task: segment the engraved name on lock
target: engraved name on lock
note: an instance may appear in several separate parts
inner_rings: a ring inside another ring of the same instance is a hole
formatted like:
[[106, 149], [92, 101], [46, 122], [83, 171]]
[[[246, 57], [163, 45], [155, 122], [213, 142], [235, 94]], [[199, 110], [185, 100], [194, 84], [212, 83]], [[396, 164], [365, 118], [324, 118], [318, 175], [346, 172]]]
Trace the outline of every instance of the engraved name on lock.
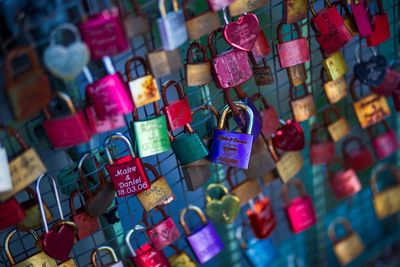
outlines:
[[143, 189], [147, 188], [147, 184], [143, 181], [142, 177], [137, 177], [136, 179], [132, 179], [129, 175], [136, 173], [137, 169], [136, 166], [129, 166], [129, 167], [122, 169], [118, 169], [115, 174], [114, 177], [118, 177], [125, 176], [125, 181], [120, 181], [118, 184], [118, 190], [119, 194], [129, 194], [142, 191]]

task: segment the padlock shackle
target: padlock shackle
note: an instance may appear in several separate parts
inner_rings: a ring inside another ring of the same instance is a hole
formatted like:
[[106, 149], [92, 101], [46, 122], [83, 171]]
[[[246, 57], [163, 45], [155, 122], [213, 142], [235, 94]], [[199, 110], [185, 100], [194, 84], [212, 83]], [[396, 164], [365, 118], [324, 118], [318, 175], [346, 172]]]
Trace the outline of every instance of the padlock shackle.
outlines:
[[[314, 7], [315, 2], [316, 2], [318, 1], [314, 1], [310, 4], [310, 8], [309, 6], [311, 12], [314, 18], [315, 17], [318, 15], [318, 11], [317, 13]], [[332, 3], [328, 0], [324, 0], [324, 7], [332, 7]]]
[[[87, 196], [88, 200], [90, 200], [94, 197], [94, 193], [90, 190], [90, 187], [85, 175], [83, 168], [83, 163], [91, 157], [94, 157], [94, 161], [96, 166], [96, 173], [100, 168], [99, 163], [93, 155], [88, 152], [86, 152], [79, 161], [77, 166], [78, 174], [79, 172], [80, 181], [82, 184], [84, 188], [85, 193]], [[102, 171], [99, 171], [99, 181], [101, 186], [105, 186], [107, 183], [105, 179], [105, 177]]]
[[[148, 213], [151, 211], [148, 211], [144, 210], [142, 216], [143, 223], [144, 223], [147, 230], [150, 230], [152, 226], [149, 221], [148, 218]], [[164, 220], [168, 218], [168, 216], [166, 212], [163, 207], [158, 206], [154, 209], [156, 211], [160, 211], [162, 215]]]
[[279, 44], [280, 44], [284, 43], [282, 33], [282, 29], [284, 25], [288, 25], [292, 26], [292, 24], [295, 28], [295, 32], [296, 31], [298, 36], [297, 39], [299, 39], [303, 37], [301, 31], [301, 29], [297, 22], [291, 24], [287, 24], [282, 21], [278, 24], [277, 28], [277, 32], [278, 40]]
[[169, 104], [167, 97], [167, 91], [170, 87], [174, 86], [178, 94], [179, 99], [184, 99], [186, 96], [182, 88], [177, 81], [171, 80], [167, 80], [162, 86], [162, 99], [164, 107], [168, 106]]
[[335, 244], [343, 238], [341, 238], [337, 239], [336, 232], [336, 230], [335, 232], [337, 226], [340, 225], [345, 229], [346, 233], [345, 237], [349, 236], [352, 234], [353, 230], [351, 224], [348, 219], [347, 219], [343, 217], [338, 217], [331, 222], [328, 227], [328, 236], [332, 243]]
[[332, 141], [331, 137], [330, 137], [329, 133], [324, 125], [320, 124], [314, 123], [311, 129], [311, 138], [310, 143], [312, 144], [316, 144], [321, 143], [319, 140], [322, 132], [324, 132], [324, 133], [326, 137], [326, 142]]
[[209, 194], [211, 190], [217, 188], [223, 191], [224, 195], [230, 194], [227, 188], [223, 184], [219, 183], [211, 183], [207, 186], [206, 191], [206, 200], [207, 202], [211, 202], [214, 198], [212, 198], [210, 194]]
[[114, 140], [119, 140], [123, 141], [128, 148], [129, 153], [132, 158], [132, 159], [136, 158], [136, 154], [134, 152], [133, 148], [129, 139], [123, 134], [119, 132], [118, 132], [113, 135], [109, 136], [108, 136], [104, 142], [104, 146], [107, 158], [109, 164], [112, 165], [114, 164], [114, 161], [112, 157], [110, 152], [109, 147]]
[[[357, 80], [359, 83], [359, 80], [355, 77], [357, 76], [353, 76], [350, 82], [349, 90], [350, 92], [351, 97], [354, 102], [357, 101], [359, 101], [361, 98], [358, 97], [355, 90], [356, 90], [356, 84]], [[368, 86], [369, 90], [371, 89]], [[361, 81], [360, 84], [362, 85]]]
[[91, 256], [91, 263], [93, 267], [98, 267], [96, 259], [100, 251], [105, 251], [109, 253], [110, 254], [113, 261], [113, 263], [117, 263], [119, 261], [117, 256], [113, 248], [109, 246], [102, 246], [92, 251]]
[[345, 12], [346, 16], [350, 17], [349, 18], [353, 16], [350, 10], [347, 5], [342, 2], [344, 0], [337, 0], [339, 1], [335, 1], [330, 4], [337, 7], [337, 6], [341, 6], [339, 7], [343, 8], [344, 12]]
[[183, 228], [186, 235], [190, 235], [191, 232], [187, 225], [185, 221], [185, 216], [188, 211], [194, 211], [199, 217], [202, 223], [206, 225], [207, 221], [206, 217], [200, 208], [194, 205], [190, 204], [189, 204], [187, 208], [182, 209], [180, 213], [180, 223]]
[[[161, 17], [165, 18], [166, 16], [167, 18], [167, 11], [165, 3], [165, 0], [159, 0], [158, 2], [159, 10]], [[178, 0], [177, 2], [177, 0], [172, 0], [173, 7], [173, 11], [176, 12], [180, 11], [179, 10]]]
[[147, 169], [151, 171], [155, 177], [155, 181], [156, 180], [162, 177], [156, 169], [155, 166], [152, 165], [148, 163], [143, 163], [144, 170], [145, 169]]
[[[251, 134], [253, 127], [254, 114], [250, 107], [245, 104], [241, 101], [233, 101], [233, 105], [247, 112], [247, 113], [249, 117], [249, 121], [246, 132], [247, 134]], [[221, 119], [219, 120], [217, 128], [222, 130], [223, 129], [225, 128], [225, 122], [227, 118], [228, 114], [233, 112], [229, 104], [225, 106], [221, 115]]]
[[380, 193], [377, 182], [378, 180], [378, 175], [382, 172], [386, 170], [390, 170], [390, 171], [395, 178], [399, 186], [400, 184], [400, 170], [397, 166], [393, 165], [385, 164], [380, 164], [372, 170], [371, 178], [370, 183], [372, 192], [374, 197]]
[[217, 33], [221, 33], [222, 36], [223, 28], [224, 27], [221, 27], [215, 30], [210, 33], [209, 32], [208, 39], [208, 46], [211, 53], [212, 58], [216, 57], [218, 52], [217, 51], [215, 43], [216, 42], [215, 38], [216, 38]]
[[4, 131], [5, 132], [9, 135], [14, 137], [19, 145], [20, 145], [21, 149], [24, 151], [28, 150], [30, 148], [23, 138], [21, 134], [14, 128], [10, 126], [0, 124], [0, 131]]
[[[30, 46], [21, 46], [23, 47], [18, 47], [14, 48], [6, 54], [5, 65], [5, 76], [6, 84], [10, 85], [14, 82], [15, 82], [14, 76], [13, 63], [12, 65], [14, 59], [27, 55], [33, 71], [39, 71], [41, 68], [40, 62], [38, 57], [35, 51], [35, 48]], [[6, 86], [6, 90], [7, 92], [7, 88], [11, 88], [11, 86]]]
[[74, 202], [75, 198], [78, 197], [81, 201], [81, 196], [78, 190], [73, 190], [75, 191], [71, 192], [69, 199], [69, 205], [71, 212], [72, 215], [75, 216], [77, 215], [77, 213]]
[[[151, 104], [153, 104], [154, 112], [155, 116], [157, 117], [161, 116], [161, 113], [158, 101], [155, 101]], [[134, 121], [139, 121], [140, 117], [139, 119], [138, 108], [136, 108], [132, 113], [132, 114]]]
[[57, 206], [60, 216], [61, 223], [63, 220], [64, 222], [64, 215], [62, 209], [58, 192], [57, 185], [55, 179], [51, 176], [45, 173], [41, 175], [40, 175], [36, 183], [36, 191], [38, 198], [38, 202], [42, 219], [46, 234], [47, 232], [48, 234], [49, 230], [49, 229], [45, 211], [42, 198], [42, 195], [40, 191], [40, 186], [42, 179], [46, 176], [48, 176], [51, 180], [50, 185], [52, 188], [56, 201]]
[[150, 239], [146, 231], [146, 228], [141, 225], [135, 225], [133, 229], [129, 230], [127, 234], [126, 233], [125, 241], [126, 245], [127, 245], [129, 250], [132, 257], [136, 257], [137, 256], [135, 251], [131, 243], [131, 239], [134, 233], [139, 231], [144, 233], [147, 238], [150, 242], [151, 245], [151, 239]]
[[250, 99], [254, 102], [258, 100], [262, 100], [261, 101], [264, 107], [264, 109], [267, 109], [271, 106], [268, 103], [267, 99], [260, 93], [256, 93], [252, 95]]
[[275, 162], [275, 163], [279, 161], [280, 160], [280, 156], [278, 152], [273, 144], [272, 140], [270, 137], [268, 140], [268, 146], [267, 146], [272, 158]]
[[[17, 232], [17, 229], [13, 229], [15, 230], [11, 230], [6, 236], [4, 240], [4, 247], [7, 258], [11, 265], [12, 266], [14, 266], [16, 264], [9, 247], [10, 242], [13, 237]], [[39, 236], [37, 232], [32, 229], [27, 230], [34, 239], [36, 242], [39, 238]]]
[[348, 156], [349, 154], [348, 150], [348, 146], [352, 143], [357, 143], [358, 145], [358, 150], [360, 150], [366, 147], [363, 143], [361, 139], [359, 137], [355, 136], [350, 136], [345, 139], [342, 144], [342, 155]]
[[74, 24], [68, 23], [63, 23], [61, 24], [51, 31], [49, 38], [49, 39], [50, 46], [55, 46], [57, 43], [56, 39], [56, 35], [61, 31], [65, 31], [69, 32], [73, 34], [75, 39], [74, 42], [79, 42], [81, 41], [81, 37], [78, 29]]
[[207, 54], [206, 48], [198, 42], [196, 41], [195, 41], [191, 43], [187, 51], [186, 58], [187, 64], [193, 64], [195, 63], [193, 59], [194, 55], [194, 49], [198, 48], [197, 49], [197, 54], [200, 54], [202, 58], [202, 62], [200, 63], [205, 63], [209, 61]]
[[335, 121], [337, 121], [342, 118], [343, 118], [340, 113], [340, 111], [336, 106], [332, 105], [331, 105], [329, 106], [323, 110], [323, 119], [326, 127], [327, 126], [331, 124], [332, 124], [331, 115], [331, 114], [335, 115], [336, 119]]
[[288, 183], [284, 184], [283, 184], [281, 193], [286, 207], [287, 206], [290, 204], [289, 193], [289, 185], [294, 185], [299, 193], [300, 193], [300, 196], [303, 197], [307, 196], [303, 182], [300, 179], [296, 178], [292, 178]]
[[[134, 62], [135, 63], [137, 60], [143, 66], [145, 74], [144, 77], [145, 75], [149, 75], [151, 74], [150, 71], [148, 64], [145, 58], [140, 56], [135, 56], [128, 58], [128, 59], [125, 64], [125, 73], [127, 77], [128, 81], [128, 82], [134, 80], [134, 79], [131, 73], [132, 72], [132, 68], [131, 68]], [[138, 76], [137, 78], [139, 78]]]
[[[309, 92], [306, 84], [304, 84], [306, 83], [302, 84], [302, 90], [303, 90], [305, 94], [303, 96], [299, 97], [297, 97], [297, 91], [298, 93], [297, 88], [300, 86], [296, 86], [296, 87], [292, 85], [290, 85], [289, 90], [289, 96], [291, 101], [298, 99], [302, 97], [304, 97], [310, 94], [310, 92]], [[294, 95], [293, 92], [293, 91], [295, 91]]]
[[[77, 112], [75, 107], [71, 98], [68, 94], [65, 93], [60, 91], [56, 91], [54, 97], [61, 100], [65, 103], [67, 107], [71, 114], [72, 115], [76, 114]], [[52, 116], [47, 106], [46, 105], [43, 109], [43, 112], [47, 120], [51, 119], [52, 117]]]
[[220, 119], [220, 115], [218, 111], [214, 106], [205, 104], [200, 106], [199, 106], [192, 111], [192, 116], [201, 111], [205, 111], [206, 110], [213, 114], [217, 121], [221, 120]]

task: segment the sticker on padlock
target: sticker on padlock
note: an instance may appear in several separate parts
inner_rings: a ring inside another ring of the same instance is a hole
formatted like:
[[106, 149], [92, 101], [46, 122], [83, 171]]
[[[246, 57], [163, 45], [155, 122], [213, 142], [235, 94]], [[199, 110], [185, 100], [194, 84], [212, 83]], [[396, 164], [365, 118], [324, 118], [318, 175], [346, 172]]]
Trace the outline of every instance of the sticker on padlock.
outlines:
[[121, 261], [119, 261], [115, 252], [114, 249], [108, 246], [103, 246], [96, 248], [91, 254], [91, 263], [93, 267], [100, 267], [97, 263], [97, 255], [98, 255], [100, 251], [105, 251], [109, 254], [111, 255], [112, 263], [106, 265], [109, 267], [124, 267], [124, 263]]

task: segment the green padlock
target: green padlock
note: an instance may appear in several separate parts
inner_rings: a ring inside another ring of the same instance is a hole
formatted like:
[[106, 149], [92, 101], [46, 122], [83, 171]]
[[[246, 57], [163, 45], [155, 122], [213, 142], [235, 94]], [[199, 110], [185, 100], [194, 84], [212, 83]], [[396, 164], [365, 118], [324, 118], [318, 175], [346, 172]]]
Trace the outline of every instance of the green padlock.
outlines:
[[186, 165], [194, 162], [204, 158], [208, 155], [209, 152], [200, 138], [196, 132], [192, 128], [188, 123], [184, 127], [184, 132], [176, 137], [171, 135], [171, 147], [174, 152], [176, 157], [182, 165]]
[[171, 149], [170, 141], [168, 133], [167, 124], [165, 115], [161, 115], [158, 103], [156, 100], [153, 104], [155, 116], [149, 119], [139, 120], [138, 110], [136, 109], [133, 113], [133, 117], [134, 121], [131, 124], [131, 129], [133, 129], [132, 140], [136, 140], [138, 154], [141, 158], [157, 154], [168, 151]]
[[[213, 222], [224, 224], [229, 224], [233, 223], [237, 216], [240, 211], [241, 204], [240, 203], [240, 198], [236, 195], [229, 193], [228, 189], [224, 185], [220, 184], [213, 183], [209, 184], [206, 190], [206, 212]], [[218, 198], [211, 197], [211, 191], [219, 188], [219, 194]]]

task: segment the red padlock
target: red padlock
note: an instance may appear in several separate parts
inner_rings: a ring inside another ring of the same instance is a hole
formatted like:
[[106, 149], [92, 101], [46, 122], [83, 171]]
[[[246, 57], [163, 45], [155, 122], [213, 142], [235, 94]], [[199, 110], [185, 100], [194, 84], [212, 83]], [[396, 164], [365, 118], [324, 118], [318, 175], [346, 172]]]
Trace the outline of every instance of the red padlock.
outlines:
[[390, 30], [389, 19], [387, 14], [384, 10], [383, 4], [382, 0], [377, 0], [378, 10], [377, 14], [374, 15], [372, 19], [372, 32], [366, 39], [368, 47], [369, 46], [376, 46], [386, 41], [390, 36], [391, 35]]
[[255, 236], [260, 239], [263, 239], [269, 236], [276, 227], [276, 220], [269, 197], [264, 197], [260, 198], [260, 195], [254, 204], [252, 199], [249, 201], [250, 205], [250, 209], [247, 210], [246, 214], [249, 219], [251, 226]]
[[2, 203], [0, 203], [0, 230], [2, 230], [11, 226], [17, 225], [19, 223], [25, 218], [25, 212], [24, 210], [14, 197]]
[[[386, 71], [385, 77], [382, 83], [379, 87], [373, 87], [371, 88], [373, 92], [379, 94], [387, 96], [389, 96], [399, 90], [400, 90], [400, 72], [395, 69], [392, 67], [388, 67]], [[394, 102], [395, 106], [395, 107], [397, 111], [397, 105], [395, 100]]]
[[313, 15], [312, 21], [311, 25], [316, 35], [316, 38], [323, 52], [327, 56], [337, 51], [341, 48], [353, 38], [352, 34], [348, 30], [345, 25], [344, 20], [338, 11], [336, 7], [331, 4], [329, 0], [324, 0], [325, 8], [321, 10], [317, 13], [314, 8], [313, 3], [310, 8]]
[[360, 37], [363, 38], [368, 36], [372, 34], [373, 30], [372, 31], [372, 26], [370, 22], [369, 15], [367, 11], [366, 5], [364, 4], [364, 0], [352, 0], [350, 1], [350, 5], [359, 33]]
[[264, 138], [268, 138], [267, 139], [279, 129], [281, 125], [281, 123], [277, 113], [273, 106], [269, 105], [265, 97], [259, 93], [256, 93], [252, 95], [251, 99], [254, 103], [257, 100], [261, 100], [262, 103], [264, 108], [260, 111], [260, 115], [262, 119], [262, 132], [264, 136]]
[[[372, 145], [379, 160], [381, 160], [386, 158], [390, 156], [398, 150], [399, 146], [395, 131], [389, 127], [387, 121], [383, 121], [383, 122], [368, 128], [368, 132], [371, 138]], [[380, 125], [384, 125], [384, 132], [379, 134], [379, 129], [377, 129]]]
[[[359, 138], [354, 136], [346, 138], [342, 145], [342, 154], [346, 167], [354, 169], [356, 171], [362, 171], [368, 169], [374, 165], [374, 159], [372, 154], [369, 149], [365, 146]], [[349, 146], [355, 143], [357, 147], [354, 150], [354, 148], [350, 151]]]
[[[135, 155], [131, 144], [128, 138], [121, 133], [116, 133], [105, 140], [104, 144], [107, 157], [108, 161], [106, 168], [111, 178], [111, 180], [114, 186], [114, 189], [119, 197], [125, 197], [135, 195], [139, 193], [150, 189], [150, 183], [146, 173], [144, 170], [141, 159]], [[109, 148], [113, 140], [122, 140], [128, 147], [129, 155], [125, 156], [114, 161], [111, 155]]]
[[268, 41], [265, 34], [263, 30], [262, 29], [259, 33], [255, 43], [251, 51], [250, 52], [256, 63], [257, 62], [258, 62], [266, 57], [271, 51]]
[[[334, 159], [335, 155], [335, 145], [328, 132], [325, 127], [320, 125], [316, 125], [312, 128], [311, 133], [310, 156], [311, 164], [326, 164], [330, 162]], [[323, 131], [325, 135], [325, 140], [321, 141], [319, 140], [319, 136]]]
[[[336, 159], [328, 164], [327, 168], [328, 176], [328, 180], [331, 188], [338, 200], [344, 198], [349, 197], [354, 195], [361, 190], [362, 186], [360, 181], [355, 171], [351, 168], [344, 169], [342, 160]], [[334, 164], [337, 164], [341, 167], [338, 169], [333, 169]]]
[[92, 135], [103, 133], [126, 127], [125, 119], [123, 115], [116, 115], [116, 116], [103, 119], [98, 118], [98, 117], [94, 108], [94, 106], [89, 106], [85, 108], [85, 113], [89, 129], [90, 129]]

